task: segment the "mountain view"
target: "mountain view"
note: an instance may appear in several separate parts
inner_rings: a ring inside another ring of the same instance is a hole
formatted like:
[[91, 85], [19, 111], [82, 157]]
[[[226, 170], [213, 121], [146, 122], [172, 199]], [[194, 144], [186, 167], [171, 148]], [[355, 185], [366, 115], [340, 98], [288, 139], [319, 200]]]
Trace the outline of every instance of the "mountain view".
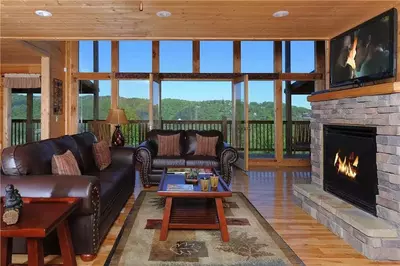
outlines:
[[[225, 100], [193, 101], [174, 99], [162, 99], [162, 116], [164, 120], [219, 120], [224, 116], [230, 119], [232, 115], [231, 101]], [[120, 107], [124, 109], [129, 120], [148, 120], [148, 100], [140, 98], [126, 98], [120, 97], [119, 102]], [[274, 120], [274, 102], [251, 102], [249, 105], [249, 120]], [[12, 119], [25, 119], [27, 110], [26, 101], [26, 96], [22, 94], [12, 94]], [[93, 119], [93, 96], [88, 95], [79, 97], [79, 118], [86, 120]], [[99, 119], [105, 119], [111, 104], [111, 96], [99, 96]], [[293, 120], [308, 120], [310, 116], [311, 110], [303, 107], [292, 106], [292, 116]], [[33, 119], [40, 119], [40, 96], [33, 96]], [[286, 120], [286, 115], [283, 111], [283, 119]], [[285, 103], [282, 108], [285, 110]]]

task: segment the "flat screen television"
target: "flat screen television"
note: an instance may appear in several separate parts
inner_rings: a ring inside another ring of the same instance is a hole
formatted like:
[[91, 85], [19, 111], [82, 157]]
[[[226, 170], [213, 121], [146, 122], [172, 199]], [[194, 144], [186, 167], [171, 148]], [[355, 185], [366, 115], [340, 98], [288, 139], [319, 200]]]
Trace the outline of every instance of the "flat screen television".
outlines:
[[358, 86], [384, 79], [392, 78], [396, 76], [397, 21], [397, 9], [391, 9], [340, 35], [330, 40], [330, 83], [331, 87], [347, 86], [348, 85]]

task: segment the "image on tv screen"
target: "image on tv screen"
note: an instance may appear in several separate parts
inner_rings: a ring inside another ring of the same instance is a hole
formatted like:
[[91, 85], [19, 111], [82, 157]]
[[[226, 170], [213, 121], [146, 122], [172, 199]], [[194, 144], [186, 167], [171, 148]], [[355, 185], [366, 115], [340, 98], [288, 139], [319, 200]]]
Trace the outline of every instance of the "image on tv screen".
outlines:
[[365, 77], [374, 77], [375, 79], [384, 78], [392, 75], [393, 69], [393, 64], [391, 58], [393, 55], [393, 29], [393, 18], [390, 13], [378, 19], [364, 25], [362, 25], [351, 31], [332, 40], [330, 49], [331, 49], [331, 80], [331, 84], [339, 83]]

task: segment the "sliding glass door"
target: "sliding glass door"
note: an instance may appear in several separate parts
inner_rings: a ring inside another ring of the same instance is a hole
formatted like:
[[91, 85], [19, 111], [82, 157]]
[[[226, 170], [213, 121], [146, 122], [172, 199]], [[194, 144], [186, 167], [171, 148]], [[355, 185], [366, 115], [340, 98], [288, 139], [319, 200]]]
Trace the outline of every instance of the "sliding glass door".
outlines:
[[161, 105], [161, 82], [157, 74], [150, 74], [149, 91], [150, 98], [149, 109], [149, 129], [161, 129], [162, 127]]
[[232, 145], [237, 149], [239, 154], [239, 158], [236, 165], [243, 170], [248, 171], [249, 146], [249, 135], [248, 128], [249, 130], [248, 122], [249, 118], [248, 105], [248, 75], [244, 75], [234, 79], [232, 83]]

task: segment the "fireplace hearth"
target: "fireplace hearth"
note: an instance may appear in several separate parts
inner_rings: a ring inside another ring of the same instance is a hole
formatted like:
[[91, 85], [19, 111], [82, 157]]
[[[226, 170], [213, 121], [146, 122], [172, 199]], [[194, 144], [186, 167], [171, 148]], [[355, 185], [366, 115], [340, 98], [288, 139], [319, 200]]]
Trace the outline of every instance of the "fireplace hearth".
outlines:
[[376, 206], [376, 195], [378, 195], [376, 157], [377, 150], [376, 143], [376, 127], [370, 127], [343, 126], [329, 125], [324, 125], [324, 179], [323, 186], [324, 190], [329, 192], [354, 205], [376, 216], [377, 215]]

